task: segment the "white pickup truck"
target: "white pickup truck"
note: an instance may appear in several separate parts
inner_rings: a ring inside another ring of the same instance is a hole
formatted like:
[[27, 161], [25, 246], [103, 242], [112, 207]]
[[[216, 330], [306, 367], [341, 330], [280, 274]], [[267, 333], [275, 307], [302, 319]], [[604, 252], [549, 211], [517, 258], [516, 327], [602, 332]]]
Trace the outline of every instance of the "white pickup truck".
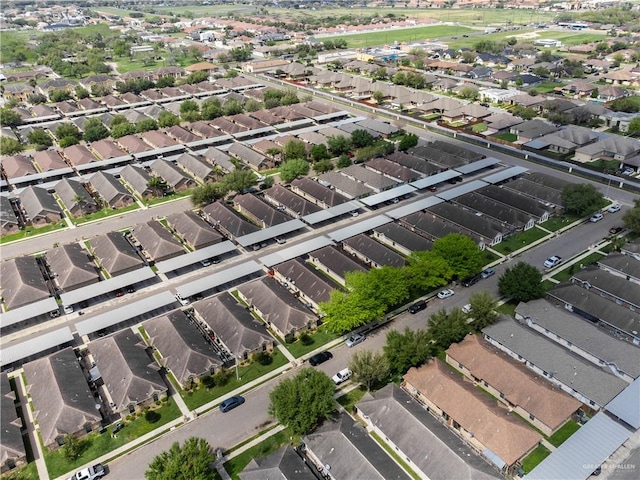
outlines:
[[106, 473], [104, 466], [99, 463], [97, 464], [83, 469], [77, 472], [68, 479], [70, 480], [94, 480], [103, 477]]

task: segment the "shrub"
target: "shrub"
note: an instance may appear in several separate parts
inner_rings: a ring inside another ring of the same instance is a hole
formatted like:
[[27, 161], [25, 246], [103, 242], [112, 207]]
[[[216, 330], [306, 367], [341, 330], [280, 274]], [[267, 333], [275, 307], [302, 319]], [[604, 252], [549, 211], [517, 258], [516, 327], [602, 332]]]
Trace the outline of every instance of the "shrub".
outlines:
[[231, 373], [227, 370], [221, 370], [221, 371], [217, 373], [212, 377], [214, 381], [216, 386], [223, 386], [227, 384], [231, 377]]
[[150, 410], [145, 413], [145, 419], [148, 423], [152, 424], [157, 422], [161, 419], [161, 414], [153, 410]]
[[272, 357], [268, 352], [260, 352], [260, 353], [256, 355], [256, 361], [261, 365], [265, 366], [269, 365], [273, 362], [273, 358]]
[[201, 378], [201, 380], [202, 384], [208, 389], [209, 389], [213, 388], [216, 384], [216, 383], [213, 377], [208, 375]]
[[303, 345], [308, 346], [312, 345], [314, 342], [313, 338], [307, 333], [305, 332], [300, 335], [300, 340]]

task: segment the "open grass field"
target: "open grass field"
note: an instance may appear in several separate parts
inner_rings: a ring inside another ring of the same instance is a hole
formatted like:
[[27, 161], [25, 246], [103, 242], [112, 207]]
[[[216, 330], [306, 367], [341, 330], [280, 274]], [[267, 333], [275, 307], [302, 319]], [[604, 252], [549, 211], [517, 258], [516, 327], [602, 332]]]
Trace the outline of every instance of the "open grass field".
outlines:
[[440, 37], [446, 37], [471, 32], [471, 28], [457, 26], [443, 25], [412, 28], [378, 31], [348, 35], [331, 36], [330, 38], [334, 40], [339, 38], [346, 41], [349, 48], [358, 48], [388, 44], [395, 42], [419, 42], [436, 39]]

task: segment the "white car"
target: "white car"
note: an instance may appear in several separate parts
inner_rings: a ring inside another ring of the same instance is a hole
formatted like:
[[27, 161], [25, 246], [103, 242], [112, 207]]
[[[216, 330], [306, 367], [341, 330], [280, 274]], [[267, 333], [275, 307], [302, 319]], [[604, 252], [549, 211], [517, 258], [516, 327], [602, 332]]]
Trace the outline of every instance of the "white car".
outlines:
[[445, 299], [450, 297], [454, 295], [454, 291], [451, 289], [445, 289], [437, 294], [437, 297], [441, 299]]
[[337, 385], [338, 385], [345, 382], [351, 377], [352, 373], [350, 369], [348, 368], [344, 368], [344, 369], [335, 374], [332, 378], [333, 382]]
[[589, 220], [592, 223], [594, 223], [598, 222], [604, 218], [604, 217], [602, 213], [599, 212], [592, 215]]
[[552, 268], [556, 266], [561, 263], [561, 257], [557, 256], [552, 256], [545, 260], [544, 264], [543, 264], [545, 268]]
[[609, 213], [614, 213], [618, 212], [621, 208], [622, 207], [618, 204], [614, 204], [610, 206], [608, 210]]
[[65, 314], [70, 314], [74, 312], [74, 310], [73, 306], [65, 306], [64, 305], [63, 310]]
[[467, 304], [462, 307], [462, 311], [467, 314], [471, 312], [472, 311], [472, 307], [471, 304]]

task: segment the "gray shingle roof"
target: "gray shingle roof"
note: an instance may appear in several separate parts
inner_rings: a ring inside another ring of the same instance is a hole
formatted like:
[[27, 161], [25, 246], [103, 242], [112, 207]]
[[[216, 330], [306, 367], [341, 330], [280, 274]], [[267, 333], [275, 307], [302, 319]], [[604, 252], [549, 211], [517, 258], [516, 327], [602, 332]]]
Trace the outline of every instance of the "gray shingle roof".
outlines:
[[318, 177], [318, 182], [325, 182], [346, 195], [352, 198], [358, 198], [375, 192], [374, 190], [363, 183], [338, 172], [331, 171], [324, 173]]
[[123, 200], [128, 203], [133, 203], [133, 197], [123, 185], [111, 174], [103, 172], [97, 172], [90, 177], [90, 182], [93, 187], [108, 204], [112, 206]]
[[492, 325], [483, 329], [484, 336], [495, 341], [503, 347], [520, 356], [538, 368], [551, 375], [554, 380], [560, 382], [601, 406], [605, 405], [627, 386], [627, 383], [612, 374], [569, 352], [557, 344], [526, 328], [509, 319], [503, 319]]
[[310, 468], [294, 450], [290, 444], [265, 457], [254, 457], [239, 475], [242, 480], [262, 480], [266, 479], [275, 480], [317, 480], [317, 477], [311, 472]]
[[4, 466], [7, 460], [20, 458], [26, 456], [26, 451], [24, 442], [21, 431], [22, 423], [17, 414], [14, 402], [16, 395], [11, 389], [10, 383], [6, 372], [0, 375], [0, 418], [2, 427], [0, 431], [0, 463]]
[[[4, 261], [0, 265], [0, 276], [3, 280], [2, 285], [2, 296], [9, 309], [17, 308], [42, 299], [49, 297], [49, 291], [35, 258], [31, 256], [23, 256]], [[5, 281], [10, 278], [12, 281]]]
[[606, 257], [598, 261], [598, 263], [606, 268], [622, 273], [636, 279], [640, 279], [640, 261], [630, 256], [622, 254], [611, 254]]
[[247, 213], [257, 221], [265, 224], [265, 227], [270, 227], [291, 220], [291, 217], [270, 206], [252, 194], [243, 194], [235, 197], [234, 200], [235, 205], [240, 208], [243, 213]]
[[35, 219], [41, 216], [47, 216], [51, 215], [59, 219], [63, 216], [60, 208], [53, 196], [44, 188], [29, 186], [20, 192], [19, 197], [22, 207], [26, 212], [30, 219]]
[[343, 241], [343, 243], [357, 252], [377, 265], [382, 266], [400, 267], [405, 265], [405, 261], [403, 257], [392, 250], [375, 241], [365, 234], [360, 234]]
[[395, 223], [392, 222], [376, 228], [374, 231], [391, 242], [411, 251], [426, 251], [431, 249], [432, 245], [431, 241]]
[[[66, 207], [71, 211], [75, 210], [78, 203], [82, 203], [83, 209], [86, 206], [93, 210], [97, 208], [96, 202], [86, 189], [80, 182], [70, 179], [63, 179], [55, 185], [55, 191], [58, 195]], [[82, 197], [83, 200], [79, 202], [76, 200], [76, 196]]]
[[284, 206], [289, 210], [301, 216], [320, 211], [322, 209], [314, 204], [308, 201], [279, 184], [268, 189], [264, 192], [265, 198], [275, 204]]
[[151, 193], [150, 187], [148, 187], [148, 183], [151, 177], [143, 168], [131, 165], [127, 165], [121, 170], [120, 175], [135, 192], [142, 196], [145, 196]]
[[213, 169], [208, 165], [202, 161], [191, 155], [185, 153], [179, 156], [177, 160], [177, 164], [182, 167], [186, 171], [193, 175], [202, 181], [205, 181], [212, 177], [213, 173]]
[[328, 301], [331, 291], [336, 287], [327, 279], [326, 279], [306, 266], [300, 260], [290, 260], [274, 267], [275, 270], [290, 284], [302, 292], [316, 303]]
[[251, 223], [243, 219], [231, 209], [225, 205], [219, 202], [215, 202], [203, 207], [202, 211], [207, 215], [210, 222], [219, 229], [227, 232], [233, 237], [238, 237], [259, 231], [259, 228]]
[[144, 224], [136, 225], [131, 229], [131, 233], [142, 246], [147, 254], [157, 262], [169, 259], [185, 253], [185, 249], [169, 230], [168, 230], [159, 222], [154, 220]]
[[309, 254], [312, 258], [316, 259], [321, 265], [318, 266], [319, 269], [326, 267], [332, 272], [344, 279], [346, 273], [354, 271], [366, 272], [368, 270], [359, 263], [355, 261], [348, 255], [332, 246], [328, 246], [314, 251]]
[[331, 189], [322, 185], [317, 182], [306, 177], [298, 179], [294, 180], [291, 184], [292, 189], [297, 189], [320, 202], [325, 204], [329, 207], [335, 206], [343, 203], [348, 200], [343, 196]]
[[198, 215], [191, 211], [186, 211], [171, 215], [166, 218], [168, 224], [192, 247], [196, 249], [203, 248], [221, 242], [223, 237], [213, 228], [208, 224]]
[[80, 431], [88, 423], [93, 424], [102, 421], [100, 413], [95, 409], [96, 402], [74, 352], [70, 347], [47, 357], [25, 364], [24, 369], [28, 387], [28, 391], [31, 396], [35, 410], [34, 416], [38, 423], [40, 433], [44, 444], [49, 445], [55, 441], [57, 437]]
[[46, 252], [45, 256], [51, 272], [55, 274], [55, 281], [63, 291], [67, 291], [94, 283], [100, 280], [96, 265], [89, 258], [89, 252], [76, 243], [59, 246]]
[[115, 335], [89, 343], [89, 349], [94, 359], [117, 410], [125, 408], [131, 404], [138, 404], [151, 398], [154, 393], [160, 394], [168, 389], [159, 374], [159, 366], [154, 363], [145, 350], [146, 346], [138, 335], [127, 329]]
[[123, 235], [119, 232], [110, 232], [90, 240], [91, 247], [96, 256], [100, 261], [101, 265], [113, 276], [131, 271], [141, 267], [144, 262]]
[[166, 184], [172, 188], [178, 188], [195, 186], [195, 182], [191, 178], [186, 176], [171, 162], [161, 159], [156, 159], [150, 166], [151, 169], [166, 182]]

